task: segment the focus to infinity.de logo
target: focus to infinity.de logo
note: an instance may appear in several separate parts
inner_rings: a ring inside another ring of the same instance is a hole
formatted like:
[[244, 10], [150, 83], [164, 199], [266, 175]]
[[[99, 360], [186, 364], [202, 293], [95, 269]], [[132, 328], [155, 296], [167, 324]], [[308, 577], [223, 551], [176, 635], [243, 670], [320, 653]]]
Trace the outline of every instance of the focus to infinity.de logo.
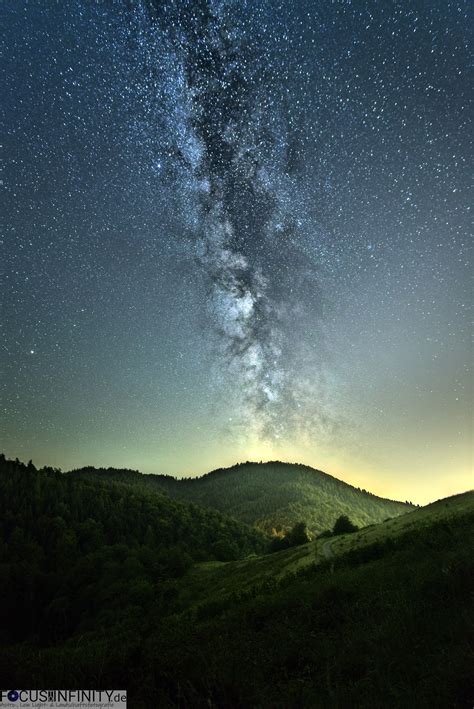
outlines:
[[19, 695], [18, 691], [14, 690], [10, 690], [7, 695], [8, 700], [12, 702], [18, 701]]

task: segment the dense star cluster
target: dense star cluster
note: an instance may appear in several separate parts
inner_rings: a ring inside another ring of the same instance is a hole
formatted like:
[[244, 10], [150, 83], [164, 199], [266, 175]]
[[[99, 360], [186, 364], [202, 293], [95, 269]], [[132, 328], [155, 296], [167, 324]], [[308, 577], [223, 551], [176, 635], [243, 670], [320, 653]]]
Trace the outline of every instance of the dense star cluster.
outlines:
[[277, 77], [276, 63], [269, 48], [258, 50], [262, 39], [252, 28], [263, 26], [263, 46], [267, 30], [260, 14], [236, 2], [214, 5], [206, 2], [179, 5], [162, 3], [150, 4], [140, 27], [140, 43], [151, 50], [146, 60], [150, 69], [144, 96], [154, 95], [156, 68], [166, 68], [158, 83], [157, 110], [151, 125], [160, 127], [164, 138], [157, 162], [181, 200], [180, 214], [189, 231], [196, 259], [207, 278], [208, 304], [213, 327], [221, 337], [222, 357], [217, 365], [228, 364], [241, 395], [242, 418], [249, 429], [255, 428], [260, 436], [280, 437], [292, 425], [314, 424], [324, 407], [302, 407], [303, 393], [315, 392], [308, 381], [292, 376], [295, 364], [289, 332], [291, 319], [320, 312], [320, 301], [316, 270], [317, 253], [304, 253], [308, 238], [304, 231], [304, 186], [299, 181], [298, 161], [304, 150], [293, 127], [294, 112], [286, 110], [284, 96], [285, 84]]
[[167, 472], [194, 472], [237, 459], [273, 453], [339, 471], [383, 492], [403, 495], [404, 476], [451, 478], [454, 490], [462, 484], [468, 463], [469, 137], [469, 44], [472, 18], [468, 2], [280, 2], [276, 0], [145, 0], [63, 3], [10, 0], [4, 4], [4, 146], [7, 158], [2, 184], [7, 215], [4, 242], [4, 404], [6, 452], [66, 467], [92, 462]]

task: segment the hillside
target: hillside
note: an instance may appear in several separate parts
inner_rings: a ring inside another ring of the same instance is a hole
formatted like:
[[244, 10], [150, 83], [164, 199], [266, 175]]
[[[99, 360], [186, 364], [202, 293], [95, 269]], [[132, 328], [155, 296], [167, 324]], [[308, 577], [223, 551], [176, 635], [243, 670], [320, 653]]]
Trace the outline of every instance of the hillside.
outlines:
[[339, 557], [351, 552], [364, 554], [368, 550], [369, 555], [386, 545], [396, 545], [400, 539], [414, 539], [421, 533], [425, 533], [437, 526], [457, 525], [460, 520], [469, 520], [474, 524], [474, 492], [468, 492], [440, 500], [425, 507], [415, 509], [409, 513], [376, 525], [371, 525], [354, 533], [316, 540], [306, 544], [271, 554], [228, 563], [214, 562], [199, 563], [189, 570], [179, 587], [179, 598], [183, 608], [199, 606], [201, 602], [220, 601], [230, 596], [247, 591], [256, 585], [260, 585], [282, 579], [286, 576], [298, 573], [317, 564], [323, 564], [328, 560], [335, 563]]
[[[443, 500], [395, 520], [330, 541], [323, 540], [263, 558], [220, 565], [207, 564], [192, 568], [181, 582], [173, 628], [152, 646], [157, 658], [166, 646], [168, 663], [180, 662], [189, 685], [182, 702], [198, 706], [205, 705], [194, 701], [205, 694], [209, 673], [206, 668], [213, 667], [211, 696], [218, 706], [359, 707], [469, 707], [474, 699], [472, 672], [474, 653], [468, 630], [474, 623], [474, 610], [470, 596], [474, 590], [474, 493], [470, 493]], [[180, 645], [175, 641], [176, 627], [187, 627], [192, 620], [193, 631], [180, 636]], [[302, 563], [304, 550], [309, 557], [309, 563]], [[162, 667], [154, 682], [167, 671]], [[199, 583], [202, 594], [199, 604]]]
[[[3, 546], [0, 567], [3, 593], [1, 625], [4, 635], [0, 649], [0, 671], [13, 685], [110, 687], [126, 681], [131, 705], [137, 709], [156, 707], [322, 707], [467, 707], [473, 704], [472, 679], [473, 654], [468, 631], [474, 623], [470, 594], [474, 589], [474, 493], [456, 496], [351, 534], [325, 539], [273, 554], [227, 562], [206, 561], [175, 570], [154, 564], [156, 550], [147, 546], [139, 514], [156, 500], [183, 510], [188, 507], [153, 494], [152, 499], [111, 481], [107, 485], [13, 465], [2, 469], [2, 499], [7, 501], [6, 517], [10, 525], [15, 511], [17, 526]], [[79, 562], [72, 554], [71, 565], [62, 551], [65, 542], [69, 553], [71, 524], [75, 516], [96, 515], [81, 494], [74, 495], [74, 511], [68, 511], [68, 495], [55, 502], [59, 482], [60, 489], [82, 490], [105, 502], [105, 516], [112, 515], [120, 495], [127, 503], [120, 521], [107, 529], [111, 536], [90, 551], [82, 548]], [[189, 551], [201, 549], [202, 525], [209, 525], [204, 509], [193, 521]], [[67, 525], [59, 535], [53, 522], [59, 511]], [[35, 628], [27, 600], [43, 621]], [[226, 520], [212, 512], [221, 523], [226, 531]], [[180, 526], [180, 514], [169, 524]], [[25, 546], [24, 535], [32, 538]]]
[[361, 527], [403, 514], [412, 509], [412, 505], [381, 498], [347, 484], [321, 471], [302, 465], [277, 462], [261, 463], [246, 462], [227, 469], [219, 469], [200, 477], [180, 479], [163, 475], [143, 475], [136, 471], [86, 468], [70, 472], [69, 475], [89, 478], [122, 482], [139, 489], [164, 493], [176, 499], [193, 502], [205, 507], [210, 507], [269, 533], [273, 530], [287, 530], [300, 520], [305, 520], [311, 532], [318, 533], [331, 527], [340, 515], [348, 515], [354, 523]]
[[66, 476], [50, 468], [36, 470], [34, 466], [8, 460], [2, 455], [0, 459], [0, 497], [2, 504], [0, 529], [0, 640], [38, 637], [51, 640], [66, 636], [80, 629], [94, 628], [94, 623], [115, 613], [119, 617], [156, 601], [164, 587], [169, 588], [169, 580], [179, 577], [195, 561], [241, 558], [246, 555], [265, 551], [268, 542], [261, 533], [218, 512], [156, 494], [151, 496], [118, 484], [87, 480]]

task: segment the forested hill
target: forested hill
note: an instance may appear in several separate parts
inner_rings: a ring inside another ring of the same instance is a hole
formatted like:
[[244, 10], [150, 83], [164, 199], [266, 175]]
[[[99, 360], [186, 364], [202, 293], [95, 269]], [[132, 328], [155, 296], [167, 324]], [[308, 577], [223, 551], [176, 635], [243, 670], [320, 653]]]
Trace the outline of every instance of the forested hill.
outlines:
[[123, 485], [81, 479], [47, 467], [37, 471], [33, 465], [7, 460], [0, 454], [0, 498], [3, 504], [0, 519], [0, 644], [14, 637], [17, 642], [28, 636], [37, 636], [51, 640], [50, 633], [65, 636], [79, 629], [86, 630], [93, 626], [100, 615], [107, 625], [106, 613], [113, 615], [154, 603], [164, 582], [180, 575], [195, 561], [236, 559], [267, 550], [268, 541], [260, 532], [215, 511], [175, 500], [163, 495], [149, 495]]
[[381, 522], [387, 518], [403, 514], [414, 508], [410, 504], [380, 498], [364, 490], [360, 490], [321, 471], [302, 465], [277, 462], [261, 463], [246, 462], [227, 469], [218, 469], [200, 477], [179, 479], [164, 475], [144, 475], [136, 471], [86, 468], [73, 471], [67, 475], [78, 477], [122, 482], [139, 489], [164, 493], [176, 499], [191, 501], [205, 507], [211, 507], [246, 523], [251, 524], [266, 532], [289, 529], [300, 520], [306, 521], [309, 529], [317, 533], [332, 527], [339, 515], [348, 515], [353, 522], [360, 526]]

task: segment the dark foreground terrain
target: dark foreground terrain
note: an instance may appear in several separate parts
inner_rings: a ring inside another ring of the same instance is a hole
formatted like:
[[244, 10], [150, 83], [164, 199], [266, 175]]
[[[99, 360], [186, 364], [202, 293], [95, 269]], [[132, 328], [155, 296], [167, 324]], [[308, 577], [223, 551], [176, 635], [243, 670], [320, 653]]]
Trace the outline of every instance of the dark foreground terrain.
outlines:
[[2, 502], [0, 564], [0, 675], [5, 686], [97, 688], [126, 687], [134, 707], [472, 707], [473, 627], [474, 492], [456, 496], [353, 533], [325, 538], [268, 555], [268, 539], [259, 531], [211, 510], [115, 482], [76, 478], [50, 469], [40, 470], [1, 458], [0, 493]]

